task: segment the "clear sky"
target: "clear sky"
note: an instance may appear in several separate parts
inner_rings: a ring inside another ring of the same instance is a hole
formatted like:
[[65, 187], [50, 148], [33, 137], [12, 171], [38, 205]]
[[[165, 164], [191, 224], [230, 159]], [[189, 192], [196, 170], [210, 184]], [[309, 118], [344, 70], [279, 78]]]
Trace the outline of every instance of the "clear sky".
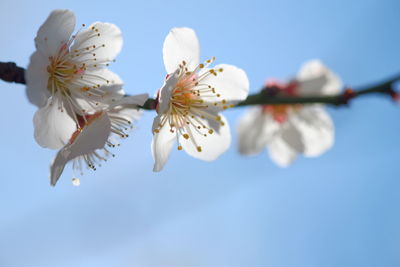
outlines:
[[[55, 188], [49, 187], [48, 166], [56, 152], [40, 148], [34, 141], [32, 119], [35, 109], [26, 99], [23, 86], [0, 82], [1, 102], [0, 108], [1, 140], [0, 167], [0, 266], [9, 267], [162, 267], [168, 266], [181, 267], [309, 267], [400, 266], [400, 184], [399, 107], [383, 97], [367, 97], [355, 100], [349, 108], [328, 108], [336, 126], [336, 144], [329, 152], [316, 159], [299, 158], [291, 168], [283, 169], [274, 166], [265, 152], [255, 157], [241, 157], [236, 150], [236, 134], [229, 151], [212, 163], [199, 161], [175, 150], [162, 173], [153, 173], [150, 146], [152, 136], [150, 130], [154, 112], [146, 112], [136, 129], [116, 152], [117, 156], [95, 172], [83, 175], [80, 188], [71, 186], [71, 172], [67, 170]], [[69, 8], [77, 14], [78, 24], [100, 21], [116, 23], [124, 34], [124, 48], [111, 68], [125, 81], [125, 90], [131, 94], [149, 92], [152, 96], [162, 84], [165, 74], [162, 58], [162, 43], [170, 27], [187, 26], [195, 29], [200, 39], [202, 60], [216, 55], [217, 62], [237, 65], [248, 72], [252, 92], [256, 92], [269, 76], [284, 79], [296, 73], [302, 62], [319, 57], [349, 85], [362, 86], [400, 72], [400, 3], [396, 0], [323, 1], [319, 0], [240, 1], [57, 1], [0, 0], [0, 61], [14, 61], [25, 68], [34, 49], [33, 40], [39, 27], [54, 8]], [[232, 130], [244, 109], [226, 111]]]

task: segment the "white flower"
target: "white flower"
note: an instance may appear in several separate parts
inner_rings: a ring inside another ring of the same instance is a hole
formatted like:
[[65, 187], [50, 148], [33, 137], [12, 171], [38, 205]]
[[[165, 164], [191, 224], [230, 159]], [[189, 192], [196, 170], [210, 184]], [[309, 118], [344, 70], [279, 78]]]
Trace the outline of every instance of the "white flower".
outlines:
[[114, 59], [121, 49], [122, 45], [122, 36], [120, 30], [113, 24], [97, 22], [73, 35], [72, 34], [75, 27], [75, 16], [70, 10], [54, 10], [39, 29], [35, 40], [36, 50], [31, 57], [26, 74], [28, 100], [39, 108], [34, 118], [35, 134], [35, 139], [41, 146], [53, 149], [58, 149], [67, 143], [70, 135], [78, 123], [78, 117], [102, 107], [104, 98], [122, 97], [123, 93], [120, 85], [117, 91], [104, 90], [103, 85], [117, 84], [122, 85], [122, 80], [116, 75], [105, 68]]
[[96, 171], [96, 166], [101, 166], [101, 162], [105, 162], [110, 155], [114, 156], [107, 147], [114, 147], [118, 145], [118, 139], [128, 137], [127, 130], [132, 127], [132, 122], [138, 120], [141, 114], [139, 107], [143, 105], [148, 97], [147, 93], [142, 95], [130, 96], [125, 97], [111, 105], [107, 109], [91, 114], [86, 114], [83, 116], [78, 116], [79, 123], [72, 135], [69, 136], [69, 142], [59, 150], [51, 166], [50, 178], [51, 184], [54, 186], [58, 180], [65, 166], [69, 161], [73, 161], [73, 169], [81, 172], [81, 176], [84, 166]]
[[[296, 158], [299, 153], [309, 157], [315, 157], [320, 155], [332, 147], [334, 140], [334, 126], [332, 120], [320, 104], [302, 105], [281, 105], [267, 105], [251, 108], [240, 120], [238, 124], [239, 148], [240, 153], [248, 155], [258, 154], [266, 147], [272, 160], [281, 167], [285, 167], [291, 164]], [[328, 95], [339, 93], [342, 87], [341, 80], [318, 60], [313, 60], [304, 64], [301, 69], [296, 78], [285, 85], [275, 83], [267, 85], [267, 93], [285, 95], [311, 96]]]
[[229, 127], [225, 118], [219, 112], [230, 107], [237, 102], [246, 98], [249, 90], [249, 84], [246, 73], [242, 70], [234, 66], [224, 64], [218, 65], [213, 68], [207, 68], [214, 60], [214, 58], [199, 64], [199, 43], [195, 32], [188, 28], [173, 28], [165, 39], [163, 50], [164, 65], [168, 74], [164, 85], [158, 92], [157, 98], [158, 102], [157, 109], [158, 116], [154, 119], [152, 148], [153, 156], [155, 160], [154, 171], [160, 171], [166, 162], [176, 139], [178, 151], [184, 149], [188, 154], [196, 158], [209, 161], [215, 159], [229, 148], [231, 139]]

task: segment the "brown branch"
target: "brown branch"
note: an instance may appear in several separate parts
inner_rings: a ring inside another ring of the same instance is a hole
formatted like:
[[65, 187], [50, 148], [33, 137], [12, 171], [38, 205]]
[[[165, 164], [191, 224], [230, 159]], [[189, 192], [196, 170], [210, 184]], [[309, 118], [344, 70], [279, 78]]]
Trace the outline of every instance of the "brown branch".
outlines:
[[381, 83], [380, 83], [354, 90], [350, 88], [345, 89], [343, 92], [335, 95], [319, 96], [280, 96], [278, 95], [272, 96], [267, 93], [268, 90], [262, 90], [257, 94], [249, 95], [247, 99], [243, 101], [235, 106], [262, 105], [269, 104], [267, 105], [290, 104], [317, 104], [315, 103], [337, 106], [347, 105], [352, 100], [361, 96], [366, 95], [374, 94], [379, 95], [385, 95], [390, 97], [397, 102], [399, 99], [399, 95], [395, 91], [392, 86], [395, 81], [400, 80], [400, 75], [398, 75]]
[[[249, 95], [246, 99], [235, 106], [263, 105], [296, 104], [313, 104], [318, 103], [338, 106], [347, 105], [351, 100], [363, 95], [375, 94], [386, 95], [399, 102], [399, 96], [392, 87], [392, 85], [395, 81], [400, 80], [400, 74], [392, 78], [380, 83], [375, 84], [371, 86], [364, 87], [357, 90], [347, 89], [342, 93], [336, 95], [324, 96], [285, 96], [273, 95], [267, 94], [268, 90], [261, 90], [258, 94]], [[24, 68], [18, 67], [14, 62], [0, 62], [0, 79], [9, 82], [13, 82], [22, 84], [26, 84], [25, 77], [25, 72]], [[143, 109], [150, 110], [156, 110], [156, 99], [149, 98], [142, 107]]]
[[25, 69], [17, 66], [16, 64], [12, 62], [8, 62], [4, 63], [5, 62], [0, 62], [0, 79], [4, 80], [4, 81], [17, 83], [22, 84], [26, 84], [25, 77]]

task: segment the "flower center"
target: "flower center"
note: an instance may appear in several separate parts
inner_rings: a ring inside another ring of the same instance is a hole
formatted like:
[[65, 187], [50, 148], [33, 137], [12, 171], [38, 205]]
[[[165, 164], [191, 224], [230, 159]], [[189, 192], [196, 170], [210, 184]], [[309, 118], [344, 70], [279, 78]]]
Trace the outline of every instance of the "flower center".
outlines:
[[[101, 30], [95, 26], [93, 26], [81, 35], [79, 42], [81, 45], [75, 48], [73, 44], [81, 29], [66, 42], [61, 44], [56, 53], [48, 58], [49, 62], [47, 69], [48, 75], [47, 88], [52, 96], [62, 97], [59, 108], [62, 113], [66, 108], [72, 114], [74, 114], [73, 118], [78, 126], [80, 124], [78, 116], [85, 117], [88, 111], [82, 107], [82, 102], [78, 102], [78, 99], [84, 101], [85, 107], [94, 110], [98, 110], [103, 97], [110, 92], [100, 86], [113, 84], [115, 81], [106, 79], [109, 77], [103, 77], [99, 70], [109, 65], [111, 59], [105, 58], [97, 58], [96, 54], [107, 45], [99, 41], [102, 35]], [[43, 41], [47, 42], [49, 38], [45, 37]], [[86, 27], [83, 23], [82, 27]]]
[[100, 117], [103, 113], [104, 112], [96, 112], [98, 113], [91, 114], [87, 114], [82, 116], [77, 114], [76, 115], [77, 120], [78, 122], [77, 129], [72, 135], [69, 142], [70, 142], [70, 144], [74, 143], [76, 139], [86, 126], [90, 125], [94, 120]]
[[55, 56], [50, 56], [49, 59], [50, 63], [47, 68], [49, 75], [47, 88], [53, 96], [58, 90], [64, 96], [70, 96], [71, 94], [69, 87], [69, 84], [80, 75], [84, 73], [86, 68], [84, 62], [79, 68], [70, 58], [69, 48], [68, 48], [67, 44], [63, 44], [59, 50], [58, 54]]
[[[89, 169], [96, 170], [96, 166], [101, 166], [101, 162], [106, 162], [110, 156], [115, 157], [115, 155], [107, 148], [113, 148], [120, 145], [118, 142], [117, 138], [128, 138], [127, 130], [132, 129], [132, 122], [125, 116], [120, 115], [118, 112], [125, 107], [119, 106], [107, 113], [107, 115], [111, 122], [111, 131], [105, 147], [101, 149], [92, 152], [78, 157], [74, 159], [73, 164], [73, 170], [79, 170], [82, 176], [83, 174], [82, 166], [87, 166]], [[74, 143], [76, 139], [85, 129], [88, 126], [101, 116], [105, 116], [104, 111], [100, 111], [93, 114], [85, 114], [84, 116], [76, 115], [78, 122], [77, 129], [72, 135], [69, 142], [70, 144]]]
[[[297, 105], [283, 104], [276, 105], [262, 105], [262, 112], [271, 114], [271, 115], [275, 121], [282, 124], [287, 120], [288, 115], [291, 110], [295, 109], [296, 110], [302, 106], [298, 104]], [[266, 93], [274, 96], [278, 95], [285, 96], [295, 96], [298, 94], [297, 90], [298, 86], [297, 82], [293, 81], [286, 84], [281, 83], [274, 81], [272, 82], [268, 82], [265, 88]]]
[[202, 147], [198, 142], [198, 136], [206, 137], [215, 131], [211, 125], [224, 126], [224, 122], [221, 121], [221, 116], [217, 115], [217, 108], [221, 109], [226, 109], [230, 107], [224, 99], [220, 100], [221, 96], [215, 87], [206, 83], [206, 78], [211, 75], [216, 76], [224, 70], [222, 69], [206, 69], [207, 66], [213, 62], [216, 58], [212, 58], [203, 64], [199, 64], [193, 71], [189, 71], [184, 60], [179, 66], [179, 76], [170, 96], [168, 109], [161, 117], [160, 123], [153, 133], [157, 134], [163, 126], [164, 128], [168, 124], [172, 133], [176, 133], [178, 142], [178, 150], [183, 150], [179, 141], [180, 137], [190, 141], [196, 148], [198, 152], [202, 152]]

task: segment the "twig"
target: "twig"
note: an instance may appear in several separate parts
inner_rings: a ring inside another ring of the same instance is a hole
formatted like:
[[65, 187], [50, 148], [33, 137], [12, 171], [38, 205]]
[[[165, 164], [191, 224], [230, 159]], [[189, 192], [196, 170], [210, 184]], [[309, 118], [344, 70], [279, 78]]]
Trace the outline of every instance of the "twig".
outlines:
[[0, 79], [4, 80], [4, 81], [17, 83], [24, 84], [26, 83], [25, 78], [25, 72], [24, 68], [18, 67], [15, 63], [11, 62], [0, 62]]
[[[261, 90], [258, 94], [249, 95], [247, 99], [237, 104], [236, 106], [263, 105], [296, 104], [315, 104], [317, 103], [338, 106], [347, 105], [349, 101], [362, 95], [375, 94], [386, 95], [391, 97], [396, 100], [399, 100], [399, 96], [393, 89], [392, 85], [395, 81], [400, 80], [400, 74], [392, 78], [380, 83], [355, 90], [348, 88], [342, 93], [329, 96], [280, 96], [278, 95], [272, 96], [265, 91], [267, 90]], [[9, 82], [13, 82], [22, 84], [26, 83], [24, 75], [26, 71], [22, 68], [17, 66], [12, 62], [0, 62], [0, 79]], [[143, 109], [150, 110], [155, 110], [156, 106], [156, 99], [149, 98], [142, 107]]]

